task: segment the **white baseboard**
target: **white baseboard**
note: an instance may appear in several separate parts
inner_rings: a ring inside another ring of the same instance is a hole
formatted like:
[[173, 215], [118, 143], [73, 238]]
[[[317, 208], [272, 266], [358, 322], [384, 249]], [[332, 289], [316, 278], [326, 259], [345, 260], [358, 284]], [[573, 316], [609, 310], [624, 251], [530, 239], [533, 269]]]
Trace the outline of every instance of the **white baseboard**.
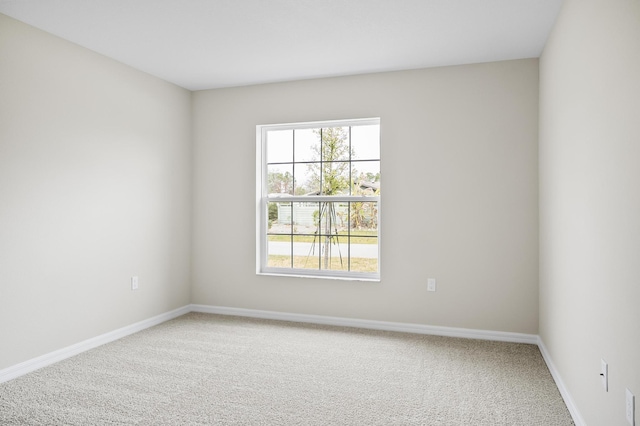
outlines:
[[538, 346], [576, 426], [587, 426], [579, 412], [568, 390], [564, 384], [543, 342], [538, 335], [495, 331], [422, 325], [418, 324], [390, 322], [303, 314], [296, 314], [279, 312], [194, 304], [189, 306], [192, 312], [196, 312], [257, 318], [349, 327], [422, 334], [510, 342], [534, 344]]
[[538, 346], [545, 362], [555, 382], [566, 405], [571, 415], [576, 426], [586, 426], [586, 424], [580, 413], [554, 364], [548, 351], [541, 338], [538, 336]]
[[329, 325], [402, 332], [464, 338], [534, 344], [538, 344], [538, 335], [528, 334], [460, 328], [433, 326], [419, 324], [378, 321], [304, 314], [297, 314], [269, 311], [192, 304], [191, 311], [196, 312], [239, 316], [256, 318]]
[[145, 329], [159, 324], [190, 312], [190, 306], [185, 306], [175, 310], [161, 314], [156, 316], [121, 328], [86, 340], [41, 356], [26, 361], [4, 369], [0, 371], [0, 383], [8, 381], [41, 368], [47, 366], [91, 349], [127, 336]]
[[564, 384], [543, 342], [538, 335], [518, 333], [460, 328], [433, 326], [418, 324], [380, 321], [304, 314], [300, 314], [205, 305], [192, 304], [177, 309], [89, 339], [4, 369], [0, 371], [0, 383], [5, 382], [86, 351], [146, 329], [190, 312], [196, 312], [308, 323], [411, 333], [486, 340], [534, 344], [538, 346], [545, 361], [574, 421], [577, 426], [586, 426], [568, 390]]

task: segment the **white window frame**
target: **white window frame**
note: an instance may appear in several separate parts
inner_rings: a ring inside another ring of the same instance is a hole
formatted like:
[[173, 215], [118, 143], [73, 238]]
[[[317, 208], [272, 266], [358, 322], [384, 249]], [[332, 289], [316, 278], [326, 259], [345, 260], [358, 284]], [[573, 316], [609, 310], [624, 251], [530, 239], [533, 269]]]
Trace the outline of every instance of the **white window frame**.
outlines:
[[[369, 118], [365, 119], [338, 120], [268, 125], [256, 125], [256, 231], [256, 274], [261, 275], [269, 275], [303, 277], [338, 279], [366, 281], [380, 281], [381, 260], [381, 212], [382, 208], [380, 196], [358, 196], [348, 195], [340, 196], [280, 195], [276, 198], [268, 196], [267, 173], [267, 146], [266, 135], [268, 131], [279, 130], [300, 130], [312, 128], [321, 128], [372, 125], [380, 125], [380, 118]], [[268, 221], [267, 204], [274, 201], [281, 202], [321, 202], [325, 201], [340, 202], [377, 202], [377, 231], [378, 251], [377, 256], [378, 271], [374, 273], [317, 269], [287, 268], [281, 268], [267, 267], [267, 239]]]

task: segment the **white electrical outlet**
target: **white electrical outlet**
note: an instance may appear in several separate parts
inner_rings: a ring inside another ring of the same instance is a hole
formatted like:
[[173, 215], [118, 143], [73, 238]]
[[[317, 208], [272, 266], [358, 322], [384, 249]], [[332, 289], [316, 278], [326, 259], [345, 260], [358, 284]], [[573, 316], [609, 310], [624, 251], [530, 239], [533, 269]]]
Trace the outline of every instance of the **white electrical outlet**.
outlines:
[[138, 290], [139, 286], [139, 281], [138, 276], [134, 276], [132, 277], [131, 278], [131, 290]]
[[436, 291], [436, 280], [433, 278], [428, 278], [427, 283], [427, 291], [434, 292]]
[[601, 361], [601, 370], [600, 375], [603, 387], [604, 387], [605, 392], [608, 392], [608, 365], [602, 358]]
[[635, 424], [635, 398], [634, 396], [629, 389], [626, 389], [626, 416], [628, 423], [632, 426], [636, 425]]

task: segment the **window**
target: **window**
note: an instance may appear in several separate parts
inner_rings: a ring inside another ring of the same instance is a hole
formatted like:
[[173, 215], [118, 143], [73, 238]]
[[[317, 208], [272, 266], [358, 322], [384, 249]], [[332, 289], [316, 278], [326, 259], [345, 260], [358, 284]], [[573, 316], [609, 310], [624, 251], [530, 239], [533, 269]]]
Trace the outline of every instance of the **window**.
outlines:
[[258, 233], [257, 272], [261, 273], [379, 280], [380, 160], [380, 119], [364, 119], [357, 120], [257, 126], [257, 155]]

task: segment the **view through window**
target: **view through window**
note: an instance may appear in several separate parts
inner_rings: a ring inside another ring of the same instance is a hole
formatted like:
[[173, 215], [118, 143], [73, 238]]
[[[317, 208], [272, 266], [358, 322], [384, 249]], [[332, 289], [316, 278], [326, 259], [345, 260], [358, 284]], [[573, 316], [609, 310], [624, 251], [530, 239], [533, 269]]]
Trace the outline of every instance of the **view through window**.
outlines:
[[258, 126], [260, 168], [258, 190], [260, 201], [259, 223], [260, 239], [258, 272], [371, 279], [379, 279], [380, 159], [380, 119], [357, 120], [283, 125]]

